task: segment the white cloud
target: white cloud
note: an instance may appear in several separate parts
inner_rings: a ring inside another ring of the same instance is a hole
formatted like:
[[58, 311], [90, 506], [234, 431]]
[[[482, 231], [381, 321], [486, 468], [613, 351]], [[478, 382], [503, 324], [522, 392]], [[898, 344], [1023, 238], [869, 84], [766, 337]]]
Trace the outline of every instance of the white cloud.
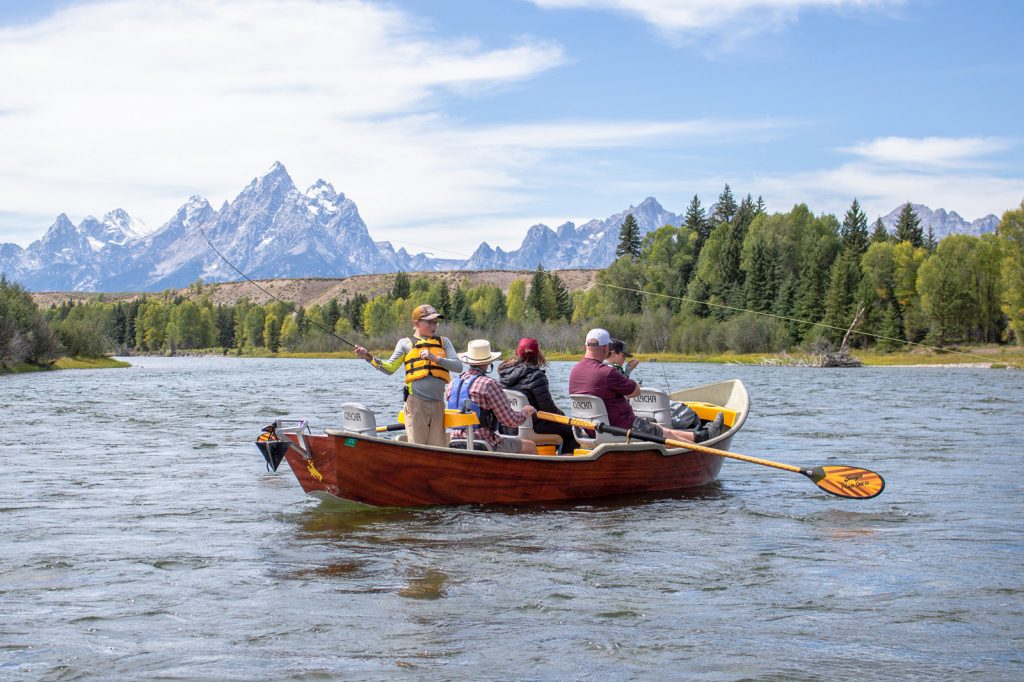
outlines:
[[814, 9], [841, 10], [883, 8], [902, 4], [902, 0], [531, 0], [538, 6], [549, 9], [583, 9], [613, 11], [636, 16], [661, 31], [668, 33], [697, 33], [721, 31], [726, 29], [746, 34], [779, 27], [795, 21], [801, 11]]
[[491, 51], [471, 42], [434, 39], [410, 17], [385, 6], [360, 2], [273, 1], [185, 2], [95, 2], [64, 9], [37, 23], [0, 29], [0, 92], [4, 93], [0, 123], [0, 204], [9, 215], [50, 217], [63, 210], [76, 219], [121, 205], [153, 226], [161, 225], [191, 193], [205, 194], [214, 203], [231, 198], [251, 177], [277, 159], [287, 164], [299, 184], [323, 177], [392, 222], [460, 199], [471, 204], [494, 200], [493, 193], [509, 183], [502, 168], [466, 167], [436, 144], [457, 136], [459, 123], [443, 116], [444, 99], [531, 77], [564, 62], [560, 46], [526, 41]]
[[952, 167], [978, 164], [982, 158], [995, 152], [1004, 151], [1010, 146], [1010, 142], [999, 138], [979, 137], [965, 137], [961, 138], [939, 137], [911, 138], [903, 137], [884, 137], [838, 150], [863, 157], [867, 161], [895, 165], [903, 165], [911, 167]]
[[933, 209], [954, 210], [967, 220], [973, 220], [993, 213], [999, 216], [1003, 211], [1017, 207], [1024, 196], [1024, 179], [950, 171], [939, 173], [923, 173], [862, 163], [850, 163], [818, 171], [753, 178], [751, 182], [765, 197], [772, 211], [785, 211], [797, 203], [805, 203], [815, 212], [832, 213], [841, 217], [856, 197], [871, 221], [908, 202], [925, 204]]

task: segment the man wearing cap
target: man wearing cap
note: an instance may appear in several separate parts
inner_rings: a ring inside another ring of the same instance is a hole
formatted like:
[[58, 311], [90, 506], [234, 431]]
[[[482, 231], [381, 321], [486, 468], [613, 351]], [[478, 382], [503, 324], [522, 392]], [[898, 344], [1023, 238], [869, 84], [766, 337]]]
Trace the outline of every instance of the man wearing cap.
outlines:
[[606, 362], [613, 367], [628, 377], [640, 362], [635, 359], [631, 353], [627, 352], [625, 344], [622, 340], [616, 339], [611, 339], [609, 346], [609, 352]]
[[[482, 339], [469, 341], [466, 352], [457, 354], [459, 358], [468, 368], [449, 384], [445, 394], [449, 409], [468, 407], [478, 414], [481, 426], [474, 428], [474, 437], [486, 441], [494, 451], [512, 453], [537, 454], [536, 444], [530, 440], [511, 437], [503, 437], [498, 433], [497, 424], [515, 428], [537, 412], [532, 405], [525, 405], [522, 411], [515, 410], [511, 405], [499, 382], [486, 375], [492, 364], [501, 356], [501, 352], [492, 352], [489, 341]], [[452, 431], [452, 438], [465, 438], [465, 428], [457, 428]]]
[[438, 320], [444, 318], [434, 307], [425, 304], [414, 307], [412, 314], [414, 335], [399, 340], [391, 357], [386, 361], [382, 361], [361, 346], [355, 346], [354, 353], [385, 374], [393, 374], [400, 366], [404, 368], [405, 385], [403, 390], [406, 431], [408, 442], [446, 447], [448, 440], [444, 424], [444, 390], [450, 379], [450, 374], [461, 372], [462, 366], [450, 339], [436, 335]]
[[605, 405], [610, 425], [625, 429], [630, 429], [639, 435], [643, 435], [695, 442], [700, 442], [716, 437], [721, 431], [724, 416], [719, 412], [714, 421], [695, 432], [668, 429], [635, 415], [629, 400], [641, 393], [640, 385], [604, 361], [608, 359], [611, 340], [607, 330], [596, 328], [587, 332], [585, 357], [571, 369], [569, 384], [569, 394], [588, 394], [601, 398]]

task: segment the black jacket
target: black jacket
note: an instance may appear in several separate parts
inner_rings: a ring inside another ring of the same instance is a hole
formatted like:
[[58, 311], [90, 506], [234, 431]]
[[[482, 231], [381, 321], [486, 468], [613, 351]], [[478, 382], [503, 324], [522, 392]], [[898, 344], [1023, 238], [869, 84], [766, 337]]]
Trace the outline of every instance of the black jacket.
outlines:
[[530, 404], [539, 410], [559, 414], [564, 414], [554, 402], [550, 393], [548, 379], [545, 372], [538, 367], [523, 363], [517, 363], [510, 365], [499, 367], [498, 371], [501, 384], [506, 388], [522, 392], [526, 397]]

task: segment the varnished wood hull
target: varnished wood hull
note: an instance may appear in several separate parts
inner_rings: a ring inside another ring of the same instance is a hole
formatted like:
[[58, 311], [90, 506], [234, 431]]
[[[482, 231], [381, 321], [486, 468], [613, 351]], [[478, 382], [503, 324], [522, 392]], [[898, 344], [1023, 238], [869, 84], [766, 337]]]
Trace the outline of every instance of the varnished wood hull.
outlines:
[[[303, 439], [309, 459], [293, 446], [286, 454], [286, 460], [306, 492], [374, 506], [421, 506], [495, 503], [506, 504], [578, 500], [630, 494], [674, 491], [709, 484], [717, 478], [724, 459], [718, 456], [642, 442], [602, 444], [584, 456], [515, 455], [415, 445], [379, 437], [348, 434], [306, 434]], [[695, 388], [675, 393], [688, 400], [715, 397], [720, 405], [731, 399], [738, 416], [732, 428], [708, 444], [725, 450], [745, 419], [748, 406], [742, 383], [731, 392], [722, 388], [725, 383], [709, 385], [717, 390], [701, 395]], [[288, 439], [298, 444], [295, 434], [287, 434]]]

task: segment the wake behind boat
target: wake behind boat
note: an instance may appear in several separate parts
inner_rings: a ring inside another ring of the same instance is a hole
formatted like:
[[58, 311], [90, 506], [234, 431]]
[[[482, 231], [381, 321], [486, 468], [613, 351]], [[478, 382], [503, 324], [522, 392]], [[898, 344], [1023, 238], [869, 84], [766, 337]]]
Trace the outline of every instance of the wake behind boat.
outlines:
[[[375, 506], [422, 506], [499, 503], [505, 504], [581, 500], [638, 493], [669, 492], [710, 484], [718, 477], [723, 460], [720, 455], [594, 431], [576, 430], [583, 449], [557, 456], [550, 454], [512, 454], [466, 448], [417, 445], [383, 435], [389, 427], [377, 427], [375, 415], [360, 404], [346, 403], [342, 411], [342, 427], [313, 432], [306, 420], [277, 419], [257, 444], [272, 470], [285, 460], [307, 494]], [[721, 411], [727, 430], [702, 444], [707, 449], [728, 447], [749, 413], [749, 399], [742, 381], [732, 380], [680, 390], [671, 394], [647, 388], [632, 400], [635, 413], [671, 427], [674, 403], [686, 405], [704, 424]], [[600, 424], [604, 405], [591, 396], [572, 396], [573, 416]], [[475, 414], [452, 414], [452, 426], [474, 421]], [[520, 427], [519, 437], [531, 438], [532, 426], [528, 423]], [[510, 400], [526, 400], [522, 395], [507, 390]]]

